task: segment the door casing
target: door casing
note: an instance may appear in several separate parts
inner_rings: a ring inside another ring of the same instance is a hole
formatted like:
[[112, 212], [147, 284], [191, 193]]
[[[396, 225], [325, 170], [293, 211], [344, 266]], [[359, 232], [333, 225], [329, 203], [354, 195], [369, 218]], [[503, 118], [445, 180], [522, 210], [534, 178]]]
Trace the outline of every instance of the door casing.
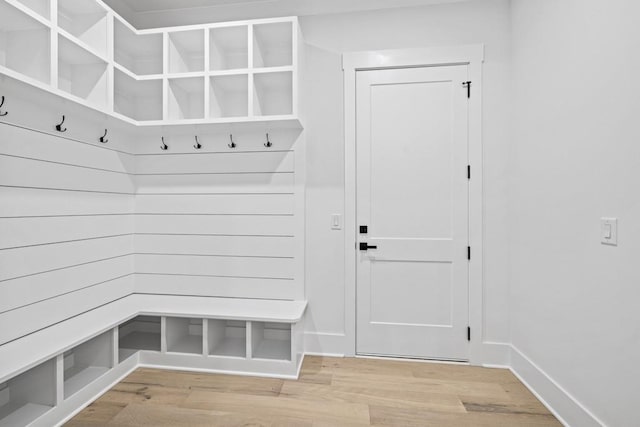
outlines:
[[[356, 355], [356, 318], [357, 242], [356, 189], [357, 185], [356, 170], [356, 72], [366, 70], [436, 66], [449, 65], [467, 65], [472, 87], [469, 102], [469, 161], [471, 168], [471, 179], [469, 183], [469, 238], [472, 256], [469, 265], [469, 325], [471, 329], [471, 337], [469, 351], [469, 363], [474, 364], [483, 364], [483, 352], [483, 235], [482, 150], [482, 63], [484, 59], [484, 45], [465, 45], [465, 46], [355, 52], [343, 54], [345, 135], [345, 218], [344, 222], [345, 242], [345, 319], [344, 354], [352, 357]], [[460, 81], [460, 91], [466, 90]]]

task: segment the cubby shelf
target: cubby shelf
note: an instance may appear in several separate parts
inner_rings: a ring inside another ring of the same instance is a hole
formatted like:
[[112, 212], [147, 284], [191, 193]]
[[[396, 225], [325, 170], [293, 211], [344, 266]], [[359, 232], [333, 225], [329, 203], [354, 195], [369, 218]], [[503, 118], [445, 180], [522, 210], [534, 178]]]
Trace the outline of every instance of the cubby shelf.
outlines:
[[279, 18], [165, 28], [137, 31], [100, 0], [8, 0], [0, 2], [0, 73], [25, 82], [136, 126], [155, 126], [189, 124], [270, 123], [277, 126], [298, 122], [295, 127], [301, 127], [299, 116], [298, 81], [301, 70], [299, 53], [302, 42], [296, 18]]
[[109, 331], [89, 340], [66, 352], [62, 355], [63, 359], [64, 381], [63, 387], [64, 393], [64, 398], [66, 399], [109, 371], [113, 364], [113, 340], [112, 342], [113, 333]]

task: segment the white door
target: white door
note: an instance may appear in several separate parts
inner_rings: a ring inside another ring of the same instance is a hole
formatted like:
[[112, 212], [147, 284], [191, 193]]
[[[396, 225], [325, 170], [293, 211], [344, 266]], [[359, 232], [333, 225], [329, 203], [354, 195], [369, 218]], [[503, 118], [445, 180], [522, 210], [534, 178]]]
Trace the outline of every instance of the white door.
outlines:
[[[455, 360], [468, 360], [468, 176], [467, 92], [461, 84], [467, 80], [467, 66], [432, 67], [362, 71], [357, 72], [357, 230], [358, 234], [357, 299], [357, 354], [365, 354]], [[376, 247], [363, 250], [362, 244]], [[366, 232], [359, 226], [367, 226]]]

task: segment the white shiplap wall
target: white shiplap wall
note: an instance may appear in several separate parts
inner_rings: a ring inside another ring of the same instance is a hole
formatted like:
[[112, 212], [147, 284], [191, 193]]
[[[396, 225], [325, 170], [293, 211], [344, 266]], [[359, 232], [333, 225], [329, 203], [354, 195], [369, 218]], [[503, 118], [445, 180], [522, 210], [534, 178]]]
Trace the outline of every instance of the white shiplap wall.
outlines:
[[[135, 292], [147, 293], [293, 300], [304, 298], [304, 133], [299, 129], [269, 130], [272, 147], [264, 147], [266, 129], [234, 130], [235, 150], [227, 147], [229, 132], [198, 135], [204, 148], [195, 151], [193, 136], [177, 132], [164, 138], [171, 148], [160, 151], [160, 130], [133, 129], [54, 97], [45, 97], [34, 88], [0, 79], [0, 92], [8, 98], [3, 109], [11, 114], [0, 119], [0, 326], [0, 345]], [[67, 132], [58, 134], [53, 128], [65, 113]], [[109, 126], [108, 145], [96, 141]]]
[[270, 131], [271, 148], [264, 147], [265, 134], [259, 131], [234, 134], [235, 149], [228, 148], [229, 134], [198, 135], [203, 149], [195, 151], [193, 136], [181, 135], [165, 139], [170, 148], [166, 152], [159, 149], [159, 138], [138, 141], [136, 160], [136, 292], [245, 298], [299, 299], [304, 297], [303, 275], [304, 251], [304, 179], [303, 168], [295, 167], [304, 164], [304, 144], [301, 130]]
[[[128, 169], [134, 165], [134, 156], [123, 151], [124, 138], [116, 132], [114, 144], [102, 145], [96, 139], [101, 130], [84, 116], [81, 110], [59, 103], [54, 110], [44, 97], [39, 103], [29, 98], [29, 89], [2, 81], [2, 94], [7, 97], [3, 110], [10, 112], [0, 122], [0, 345], [133, 293], [134, 271], [134, 183]], [[70, 114], [65, 124], [69, 131], [57, 134], [53, 126], [61, 120], [60, 109]]]

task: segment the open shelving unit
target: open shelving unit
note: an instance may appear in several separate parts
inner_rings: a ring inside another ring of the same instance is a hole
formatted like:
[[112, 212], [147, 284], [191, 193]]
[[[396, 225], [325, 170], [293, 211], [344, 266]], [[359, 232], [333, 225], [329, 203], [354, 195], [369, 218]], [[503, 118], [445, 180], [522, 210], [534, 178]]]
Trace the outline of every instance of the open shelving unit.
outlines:
[[10, 427], [27, 425], [52, 409], [56, 403], [56, 369], [55, 358], [45, 362], [22, 373], [0, 385], [0, 427]]
[[298, 82], [300, 78], [302, 41], [296, 17], [266, 19], [151, 29], [138, 31], [100, 0], [5, 0], [0, 3], [0, 73], [136, 126], [155, 126], [189, 124], [280, 123], [287, 127], [300, 127]]
[[[50, 28], [2, 0], [0, 4], [0, 66], [4, 67], [28, 78], [46, 84], [50, 84], [51, 68]], [[38, 2], [31, 1], [33, 8], [37, 7]]]
[[62, 355], [63, 359], [64, 381], [63, 387], [64, 393], [64, 399], [68, 398], [101, 376], [108, 372], [113, 365], [113, 331], [108, 331], [77, 346], [73, 349], [66, 352]]
[[140, 366], [206, 372], [230, 373], [287, 378], [297, 378], [303, 359], [303, 319], [307, 301], [296, 301], [134, 294], [3, 345], [0, 351], [0, 427], [12, 427], [26, 425], [60, 425], [81, 407]]
[[165, 330], [167, 352], [193, 354], [203, 355], [203, 319], [185, 318], [171, 318], [165, 318], [166, 325]]
[[118, 336], [119, 334], [119, 361], [121, 362], [141, 350], [154, 351], [161, 351], [161, 321], [160, 317], [154, 316], [138, 316], [119, 326]]

